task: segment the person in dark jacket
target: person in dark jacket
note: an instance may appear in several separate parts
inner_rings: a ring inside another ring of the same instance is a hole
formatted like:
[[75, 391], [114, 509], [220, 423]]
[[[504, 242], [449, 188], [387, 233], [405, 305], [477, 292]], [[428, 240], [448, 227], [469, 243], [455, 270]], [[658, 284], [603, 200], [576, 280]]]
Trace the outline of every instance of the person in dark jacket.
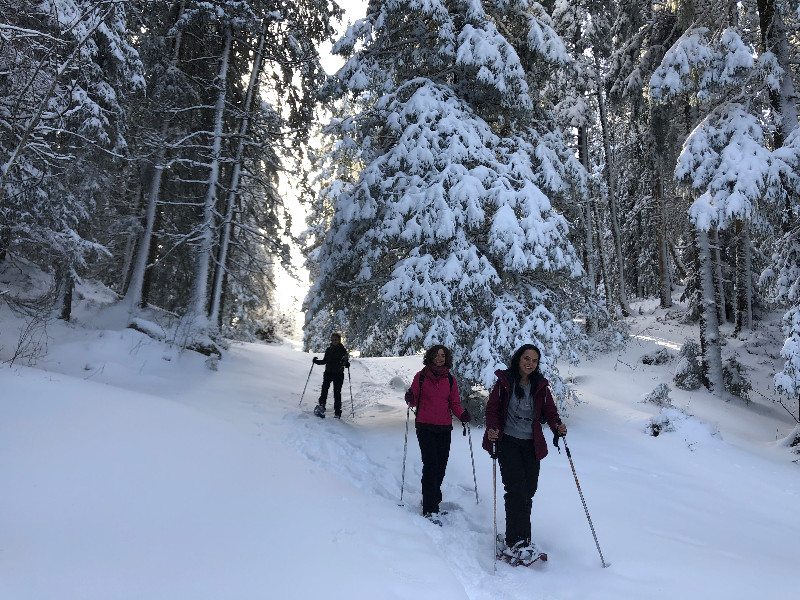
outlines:
[[322, 359], [314, 357], [313, 364], [325, 365], [321, 394], [314, 412], [318, 417], [325, 417], [327, 398], [330, 385], [333, 384], [334, 406], [334, 416], [340, 419], [342, 410], [341, 390], [343, 385], [345, 368], [349, 369], [350, 365], [347, 351], [341, 342], [341, 335], [335, 332], [331, 336], [331, 344], [326, 350]]
[[539, 371], [540, 351], [532, 344], [524, 344], [512, 355], [508, 370], [496, 370], [497, 380], [491, 392], [486, 408], [486, 429], [482, 446], [494, 457], [492, 451], [495, 446], [505, 492], [504, 496], [506, 517], [505, 552], [512, 556], [524, 559], [535, 551], [531, 538], [531, 521], [532, 499], [537, 490], [540, 466], [540, 462], [548, 453], [547, 442], [543, 433], [540, 418], [546, 421], [552, 432], [566, 435], [567, 428], [561, 422], [547, 382]]
[[442, 496], [441, 488], [445, 473], [449, 456], [452, 428], [452, 413], [464, 423], [471, 421], [471, 414], [461, 406], [457, 382], [450, 372], [452, 365], [452, 354], [448, 348], [442, 345], [433, 345], [425, 354], [423, 360], [424, 368], [416, 374], [405, 397], [407, 404], [412, 407], [417, 407], [415, 425], [416, 433], [420, 448], [423, 466], [421, 483], [422, 491], [422, 511], [424, 516], [436, 524], [441, 524], [437, 517]]

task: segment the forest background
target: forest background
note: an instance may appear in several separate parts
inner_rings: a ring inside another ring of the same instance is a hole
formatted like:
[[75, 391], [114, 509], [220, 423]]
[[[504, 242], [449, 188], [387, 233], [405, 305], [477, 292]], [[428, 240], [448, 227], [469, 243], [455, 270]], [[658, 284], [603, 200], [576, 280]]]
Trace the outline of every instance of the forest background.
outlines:
[[[275, 275], [279, 265], [293, 270], [290, 244], [301, 244], [312, 285], [304, 303], [306, 348], [320, 351], [333, 330], [346, 331], [346, 345], [364, 356], [407, 355], [438, 341], [454, 348], [465, 397], [489, 387], [494, 369], [520, 341], [534, 341], [543, 351], [543, 365], [562, 403], [572, 395], [554, 365], [590, 348], [621, 343], [632, 298], [656, 298], [669, 310], [676, 285], [685, 285], [686, 319], [699, 321], [698, 382], [720, 396], [738, 392], [746, 375], [723, 351], [722, 325], [733, 324], [732, 336], [756, 329], [764, 313], [784, 313], [783, 370], [775, 374], [776, 391], [796, 401], [800, 379], [800, 266], [798, 262], [798, 180], [800, 161], [796, 87], [800, 9], [796, 0], [638, 2], [493, 0], [388, 0], [367, 2], [365, 14], [338, 36], [341, 7], [325, 0], [268, 1], [0, 0], [0, 262], [30, 262], [52, 274], [52, 288], [44, 295], [0, 291], [1, 300], [27, 319], [13, 361], [35, 361], [49, 318], [70, 319], [76, 280], [98, 280], [119, 294], [120, 315], [129, 325], [191, 349], [221, 356], [229, 339], [271, 339], [292, 326], [292, 317], [277, 309]], [[295, 240], [287, 205], [304, 202], [309, 214], [306, 231]], [[320, 48], [333, 41], [344, 66], [330, 76], [324, 71]], [[281, 193], [281, 181], [292, 181], [291, 200]]]

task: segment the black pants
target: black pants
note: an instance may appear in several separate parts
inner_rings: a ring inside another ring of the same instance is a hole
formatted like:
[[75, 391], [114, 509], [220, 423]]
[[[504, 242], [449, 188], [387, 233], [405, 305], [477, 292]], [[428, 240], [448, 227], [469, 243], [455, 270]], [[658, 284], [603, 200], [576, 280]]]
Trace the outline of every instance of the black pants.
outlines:
[[445, 475], [451, 443], [451, 429], [447, 428], [436, 430], [421, 428], [417, 428], [416, 433], [420, 448], [423, 466], [421, 482], [422, 492], [422, 509], [424, 514], [439, 512], [439, 505], [442, 500], [441, 486]]
[[531, 518], [532, 499], [537, 490], [540, 467], [540, 462], [535, 456], [533, 440], [525, 440], [506, 435], [501, 439], [498, 449], [498, 459], [501, 472], [501, 476], [505, 491], [506, 531], [506, 545], [511, 546], [522, 540], [530, 542], [531, 538]]
[[319, 400], [319, 404], [326, 407], [326, 403], [330, 384], [333, 383], [334, 409], [336, 415], [341, 415], [342, 409], [342, 405], [341, 390], [343, 385], [344, 373], [336, 373], [325, 371], [323, 376], [323, 380], [321, 394]]

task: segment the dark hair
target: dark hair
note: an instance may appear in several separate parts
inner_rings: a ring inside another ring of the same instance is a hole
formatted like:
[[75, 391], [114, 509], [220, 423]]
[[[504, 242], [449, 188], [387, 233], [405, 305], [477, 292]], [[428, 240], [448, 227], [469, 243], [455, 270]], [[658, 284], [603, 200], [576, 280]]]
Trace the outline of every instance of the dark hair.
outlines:
[[330, 337], [332, 338], [335, 337], [339, 339], [341, 342], [342, 337], [340, 333], [336, 332], [333, 332]]
[[452, 368], [453, 364], [452, 353], [445, 345], [437, 344], [428, 349], [425, 353], [423, 360], [423, 365], [433, 365], [433, 360], [442, 348], [445, 352], [445, 367]]
[[[507, 377], [512, 385], [514, 392], [517, 397], [523, 397], [524, 393], [520, 385], [520, 376], [519, 367], [521, 358], [524, 353], [529, 350], [534, 350], [541, 361], [541, 351], [535, 346], [531, 344], [524, 344], [514, 352], [509, 362], [509, 366], [506, 372]], [[537, 367], [531, 375], [530, 382], [534, 384], [541, 376], [539, 368], [541, 363], [537, 363]]]

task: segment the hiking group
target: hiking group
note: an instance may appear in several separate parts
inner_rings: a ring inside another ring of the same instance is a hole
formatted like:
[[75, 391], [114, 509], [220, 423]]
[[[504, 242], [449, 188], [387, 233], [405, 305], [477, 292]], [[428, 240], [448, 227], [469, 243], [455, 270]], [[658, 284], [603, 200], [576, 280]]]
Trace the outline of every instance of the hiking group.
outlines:
[[[499, 467], [503, 486], [506, 522], [505, 535], [496, 535], [497, 556], [513, 564], [527, 564], [544, 556], [532, 541], [531, 526], [532, 500], [537, 490], [541, 460], [547, 456], [548, 450], [542, 426], [545, 422], [556, 436], [566, 436], [567, 429], [560, 419], [547, 380], [540, 372], [541, 351], [531, 344], [524, 344], [514, 352], [506, 369], [499, 369], [486, 406], [486, 426], [482, 446]], [[464, 426], [472, 420], [470, 412], [461, 405], [458, 383], [451, 373], [453, 359], [451, 350], [443, 345], [437, 344], [430, 347], [423, 356], [423, 368], [415, 374], [404, 400], [415, 413], [415, 430], [422, 462], [421, 490], [422, 494], [422, 514], [435, 524], [441, 525], [442, 484], [445, 476], [450, 450], [454, 415]], [[314, 357], [313, 363], [325, 365], [321, 395], [314, 413], [324, 418], [329, 387], [333, 384], [335, 417], [341, 417], [341, 391], [345, 371], [350, 365], [347, 351], [341, 342], [341, 334], [334, 333], [322, 359]], [[403, 480], [405, 476], [405, 451], [404, 447]]]
[[[504, 536], [496, 536], [496, 555], [512, 564], [528, 564], [545, 555], [532, 543], [531, 528], [532, 499], [537, 491], [540, 461], [549, 453], [541, 424], [545, 421], [554, 433], [560, 436], [566, 435], [567, 428], [561, 422], [547, 382], [539, 370], [540, 352], [534, 345], [523, 345], [512, 355], [508, 369], [495, 371], [497, 379], [486, 406], [486, 430], [482, 445], [499, 464], [505, 493], [506, 532]], [[440, 525], [441, 487], [448, 462], [452, 429], [452, 414], [465, 424], [472, 420], [471, 414], [461, 406], [457, 382], [450, 372], [453, 364], [451, 351], [444, 345], [434, 345], [424, 354], [423, 362], [424, 368], [416, 374], [405, 396], [409, 408], [415, 408], [415, 428], [423, 464], [421, 484], [423, 516]]]

